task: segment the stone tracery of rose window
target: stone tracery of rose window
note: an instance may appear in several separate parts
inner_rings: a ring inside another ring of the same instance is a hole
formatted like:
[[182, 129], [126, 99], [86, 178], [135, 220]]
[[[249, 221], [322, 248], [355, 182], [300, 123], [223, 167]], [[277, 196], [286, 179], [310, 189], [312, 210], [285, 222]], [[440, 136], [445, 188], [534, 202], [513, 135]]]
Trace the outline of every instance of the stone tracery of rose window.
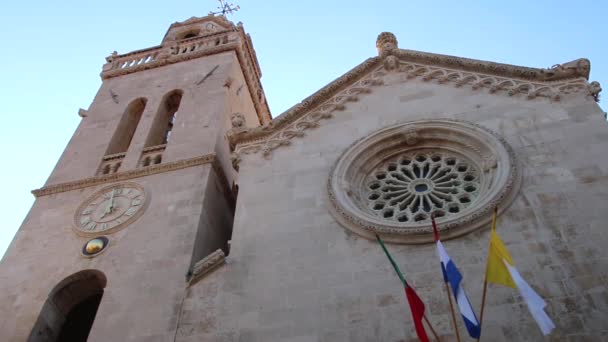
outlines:
[[430, 216], [441, 217], [457, 214], [474, 202], [479, 192], [480, 186], [480, 173], [473, 163], [463, 156], [445, 151], [433, 150], [422, 150], [406, 153], [381, 164], [367, 178], [365, 190], [369, 212], [388, 220], [399, 222], [418, 222], [428, 220]]
[[388, 126], [359, 139], [346, 149], [337, 160], [328, 180], [328, 193], [331, 204], [330, 211], [345, 228], [360, 235], [373, 239], [376, 234], [382, 234], [384, 241], [402, 243], [423, 243], [434, 241], [430, 223], [432, 215], [436, 218], [439, 230], [443, 239], [455, 237], [489, 224], [494, 207], [499, 206], [499, 212], [507, 206], [517, 193], [520, 177], [512, 149], [499, 135], [481, 126], [469, 122], [445, 119], [414, 121]]

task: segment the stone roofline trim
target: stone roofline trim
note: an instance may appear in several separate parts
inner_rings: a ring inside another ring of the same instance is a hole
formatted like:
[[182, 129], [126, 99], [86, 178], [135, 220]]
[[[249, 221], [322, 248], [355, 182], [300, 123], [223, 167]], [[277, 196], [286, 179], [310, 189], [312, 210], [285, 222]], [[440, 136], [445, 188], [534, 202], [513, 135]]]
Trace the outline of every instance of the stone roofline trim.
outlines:
[[[273, 119], [266, 125], [253, 128], [232, 130], [228, 132], [228, 137], [232, 146], [239, 144], [252, 142], [263, 138], [277, 132], [313, 109], [321, 103], [331, 98], [349, 85], [354, 83], [372, 70], [380, 65], [378, 57], [374, 57], [368, 59], [341, 76], [300, 102]], [[335, 109], [341, 109], [340, 105]]]
[[128, 180], [171, 171], [207, 164], [211, 164], [224, 188], [223, 190], [228, 192], [227, 194], [233, 193], [229, 189], [227, 179], [215, 153], [209, 153], [198, 157], [160, 164], [106, 175], [95, 176], [78, 180], [48, 185], [31, 191], [36, 198], [63, 192], [71, 191], [108, 183]]
[[423, 52], [413, 50], [399, 49], [396, 37], [391, 32], [383, 32], [377, 38], [376, 45], [380, 59], [386, 60], [391, 55], [398, 57], [402, 61], [416, 63], [420, 63], [432, 66], [443, 67], [503, 77], [536, 82], [540, 82], [559, 81], [583, 77], [588, 80], [590, 71], [590, 60], [583, 58], [562, 64], [556, 64], [549, 68], [533, 68], [473, 59], [461, 57]]
[[[331, 117], [331, 111], [342, 110], [345, 102], [356, 101], [359, 94], [371, 92], [370, 86], [382, 84], [381, 78], [373, 77], [364, 85], [365, 89], [358, 89], [354, 95], [352, 89], [363, 85], [358, 83], [370, 73], [402, 72], [406, 79], [419, 78], [424, 81], [435, 80], [439, 83], [453, 82], [457, 88], [468, 83], [474, 90], [487, 87], [490, 93], [501, 92], [509, 96], [523, 94], [529, 99], [544, 97], [557, 101], [565, 94], [580, 93], [591, 96], [597, 101], [601, 88], [598, 82], [587, 83], [590, 70], [590, 62], [586, 59], [580, 59], [567, 63], [555, 65], [549, 69], [525, 67], [459, 57], [408, 50], [398, 49], [396, 37], [392, 33], [384, 32], [378, 36], [377, 45], [379, 56], [368, 59], [275, 118], [266, 125], [249, 129], [235, 128], [228, 132], [227, 136], [233, 150], [233, 166], [237, 168], [241, 153], [248, 154], [260, 151], [267, 157], [274, 148], [290, 144], [288, 140], [296, 136], [303, 136], [306, 129], [318, 126], [318, 121]], [[327, 108], [328, 103], [332, 104], [334, 108]], [[313, 119], [305, 119], [310, 115]], [[323, 109], [320, 116], [319, 108]]]
[[[101, 78], [106, 79], [124, 75], [202, 57], [229, 51], [234, 51], [244, 76], [246, 84], [255, 107], [261, 126], [272, 120], [269, 108], [260, 79], [262, 75], [258, 60], [249, 34], [246, 33], [241, 22], [235, 25], [224, 18], [225, 22], [211, 15], [188, 22], [192, 18], [177, 25], [182, 26], [205, 21], [214, 21], [223, 26], [230, 25], [230, 28], [216, 31], [206, 35], [183, 40], [178, 42], [174, 41], [165, 41], [160, 45], [123, 54], [113, 53], [106, 58], [107, 63], [102, 66]], [[223, 36], [231, 32], [237, 32], [240, 41], [232, 41], [219, 45], [181, 54], [174, 54], [179, 43], [187, 44]], [[130, 67], [120, 67], [121, 63], [128, 62], [134, 58], [144, 62], [135, 62]], [[156, 56], [151, 60], [144, 61], [146, 54]]]
[[437, 54], [404, 49], [399, 49], [391, 53], [396, 56], [401, 60], [409, 62], [421, 63], [435, 66], [439, 66], [490, 75], [539, 82], [543, 82], [558, 81], [582, 77], [588, 80], [590, 71], [590, 61], [584, 58], [578, 59], [567, 63], [554, 65], [552, 68], [533, 68], [508, 64], [473, 59], [448, 55]]

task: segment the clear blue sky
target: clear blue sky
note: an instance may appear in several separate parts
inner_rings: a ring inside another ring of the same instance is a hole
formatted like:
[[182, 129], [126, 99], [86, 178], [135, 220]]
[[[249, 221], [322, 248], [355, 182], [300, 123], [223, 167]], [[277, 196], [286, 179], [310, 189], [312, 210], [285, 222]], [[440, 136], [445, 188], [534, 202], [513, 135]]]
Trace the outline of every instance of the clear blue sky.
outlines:
[[[409, 1], [403, 0], [371, 1], [321, 1], [235, 0], [242, 9], [228, 19], [242, 21], [252, 37], [263, 72], [262, 80], [273, 116], [277, 115], [367, 58], [376, 55], [375, 40], [380, 31], [390, 31], [396, 35], [402, 48], [536, 67], [546, 67], [584, 57], [591, 59], [591, 80], [598, 80], [608, 90], [607, 2], [597, 1]], [[203, 16], [218, 6], [216, 0], [126, 1], [24, 1], [4, 1], [0, 6], [0, 94], [3, 131], [0, 136], [3, 152], [0, 176], [2, 191], [0, 198], [0, 256], [4, 252], [35, 199], [30, 191], [43, 185], [79, 122], [78, 108], [88, 108], [101, 82], [99, 75], [105, 57], [115, 50], [122, 53], [159, 44], [169, 25], [193, 16]]]

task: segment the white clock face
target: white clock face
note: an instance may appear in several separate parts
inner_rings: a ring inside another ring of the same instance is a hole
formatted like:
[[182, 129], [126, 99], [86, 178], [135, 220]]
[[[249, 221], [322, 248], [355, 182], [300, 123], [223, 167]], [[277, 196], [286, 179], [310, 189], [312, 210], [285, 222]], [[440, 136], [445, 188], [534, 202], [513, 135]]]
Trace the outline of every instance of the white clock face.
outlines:
[[103, 233], [107, 234], [123, 228], [135, 220], [143, 213], [147, 198], [143, 188], [135, 183], [124, 183], [105, 188], [97, 192], [87, 200], [83, 202], [76, 212], [75, 217], [75, 221], [76, 231], [80, 234], [84, 233], [86, 235]]

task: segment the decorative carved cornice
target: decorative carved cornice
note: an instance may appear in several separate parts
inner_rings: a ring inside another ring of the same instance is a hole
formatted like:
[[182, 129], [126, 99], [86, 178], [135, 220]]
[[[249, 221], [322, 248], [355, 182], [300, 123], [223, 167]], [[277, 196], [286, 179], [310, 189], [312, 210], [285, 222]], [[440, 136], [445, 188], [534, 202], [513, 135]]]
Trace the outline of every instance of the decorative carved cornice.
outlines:
[[546, 97], [554, 101], [559, 101], [563, 95], [575, 93], [583, 93], [590, 96], [589, 83], [582, 77], [560, 81], [544, 82], [536, 81], [536, 82], [514, 78], [502, 77], [478, 73], [408, 62], [400, 62], [398, 66], [398, 71], [404, 74], [403, 82], [413, 79], [418, 79], [425, 82], [434, 81], [440, 84], [452, 83], [456, 87], [461, 87], [469, 84], [474, 91], [483, 88], [487, 88], [490, 94], [501, 93], [511, 96], [519, 94], [525, 95], [527, 99], [533, 99], [537, 97]]
[[166, 172], [171, 171], [178, 170], [209, 163], [213, 163], [216, 159], [216, 153], [211, 153], [199, 157], [160, 164], [112, 174], [87, 178], [80, 180], [50, 185], [32, 191], [35, 197], [40, 197], [58, 193], [80, 189], [110, 182], [114, 182], [127, 180]]
[[[379, 55], [364, 62], [263, 126], [245, 129], [238, 127], [228, 131], [227, 136], [234, 151], [232, 158], [233, 166], [237, 169], [241, 154], [247, 154], [261, 152], [266, 158], [276, 147], [290, 145], [290, 139], [303, 136], [306, 129], [318, 127], [320, 120], [330, 118], [333, 111], [344, 109], [344, 102], [355, 100], [360, 93], [369, 93], [369, 86], [382, 83], [382, 75], [392, 72], [404, 73], [403, 81], [418, 79], [426, 82], [434, 81], [440, 84], [452, 83], [456, 87], [469, 86], [474, 90], [485, 88], [492, 94], [502, 94], [510, 96], [524, 95], [526, 99], [545, 97], [554, 101], [560, 100], [563, 95], [578, 93], [591, 97], [597, 101], [601, 88], [598, 82], [587, 83], [591, 63], [586, 59], [580, 59], [567, 63], [559, 64], [547, 69], [524, 67], [437, 54], [398, 49], [396, 37], [391, 33], [385, 32], [378, 36], [377, 45]], [[373, 73], [374, 84], [361, 85], [359, 80], [365, 79]]]
[[210, 254], [206, 257], [197, 262], [189, 273], [188, 286], [191, 286], [195, 284], [200, 280], [207, 274], [221, 266], [225, 263], [225, 256], [224, 252], [220, 248], [214, 252]]
[[578, 59], [567, 63], [554, 65], [552, 68], [532, 68], [492, 62], [453, 56], [429, 53], [411, 50], [397, 49], [394, 54], [402, 61], [407, 62], [424, 64], [437, 67], [442, 67], [471, 72], [497, 76], [508, 78], [513, 78], [538, 82], [545, 82], [565, 80], [580, 78], [588, 79], [590, 70], [590, 63], [588, 59]]
[[252, 43], [251, 36], [244, 31], [244, 29], [243, 25], [240, 21], [237, 25], [237, 30], [241, 33], [241, 37], [245, 38], [244, 42], [250, 58], [253, 61], [254, 65], [254, 70], [256, 73], [258, 78], [261, 78], [262, 74], [262, 73], [256, 53]]

